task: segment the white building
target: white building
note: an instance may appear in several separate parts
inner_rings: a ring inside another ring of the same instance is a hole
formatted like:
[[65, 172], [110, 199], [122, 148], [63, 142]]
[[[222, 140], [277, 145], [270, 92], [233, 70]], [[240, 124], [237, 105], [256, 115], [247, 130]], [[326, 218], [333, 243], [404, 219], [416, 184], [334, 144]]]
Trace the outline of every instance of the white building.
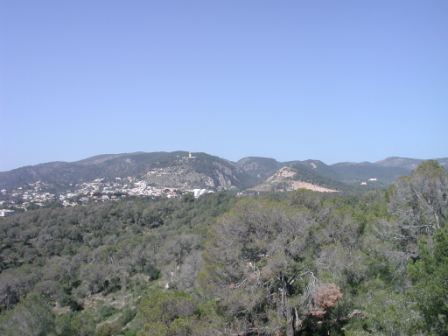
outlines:
[[10, 215], [14, 213], [14, 210], [4, 209], [0, 209], [0, 217], [4, 217]]
[[205, 189], [193, 189], [193, 194], [195, 198], [199, 198], [201, 196], [205, 194], [212, 193], [213, 193], [213, 191]]

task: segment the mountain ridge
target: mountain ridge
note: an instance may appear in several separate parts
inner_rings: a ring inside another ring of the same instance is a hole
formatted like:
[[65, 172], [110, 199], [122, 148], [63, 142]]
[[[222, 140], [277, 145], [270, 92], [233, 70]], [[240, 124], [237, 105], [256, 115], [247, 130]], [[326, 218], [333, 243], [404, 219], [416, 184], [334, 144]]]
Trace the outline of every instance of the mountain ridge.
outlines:
[[[342, 162], [329, 165], [317, 159], [298, 160], [281, 162], [273, 158], [249, 156], [233, 161], [203, 152], [178, 151], [170, 152], [163, 151], [153, 152], [138, 152], [97, 155], [73, 162], [56, 161], [21, 167], [8, 171], [0, 172], [0, 190], [7, 192], [38, 183], [45, 186], [45, 190], [57, 193], [62, 190], [71, 191], [74, 187], [102, 178], [105, 182], [126, 185], [123, 179], [133, 179], [133, 183], [140, 181], [150, 187], [161, 189], [170, 188], [179, 189], [184, 191], [197, 188], [215, 190], [233, 189], [245, 190], [264, 183], [285, 166], [295, 170], [294, 180], [308, 183], [334, 190], [347, 190], [351, 186], [368, 185], [374, 188], [387, 186], [401, 176], [406, 175], [424, 160], [411, 158], [391, 157], [375, 162]], [[448, 167], [448, 158], [437, 159], [442, 166]]]
[[[161, 152], [140, 152], [98, 155], [72, 162], [55, 161], [31, 166], [26, 166], [0, 173], [0, 207], [9, 210], [22, 210], [54, 204], [65, 206], [72, 206], [92, 201], [101, 202], [131, 196], [156, 197], [178, 197], [191, 191], [196, 198], [205, 193], [227, 190], [235, 190], [244, 194], [302, 189], [307, 189], [319, 192], [356, 192], [385, 187], [400, 177], [409, 174], [414, 166], [424, 160], [392, 157], [376, 162], [345, 162], [329, 165], [317, 159], [299, 160], [282, 162], [272, 158], [252, 156], [245, 157], [235, 162], [203, 152], [191, 152], [183, 151]], [[443, 158], [438, 160], [444, 167], [448, 167], [448, 159]]]
[[[424, 160], [420, 159], [392, 156], [375, 162], [364, 161], [360, 162], [340, 162], [332, 164], [327, 164], [320, 160], [313, 159], [286, 161], [279, 161], [274, 158], [255, 156], [248, 156], [235, 161], [230, 160], [202, 152], [193, 152], [192, 156], [199, 156], [203, 165], [208, 160], [219, 162], [239, 170], [239, 174], [246, 174], [245, 178], [252, 179], [251, 183], [256, 183], [258, 179], [266, 179], [283, 166], [289, 166], [300, 165], [310, 167], [320, 175], [347, 183], [356, 183], [377, 173], [383, 176], [388, 175], [385, 179], [386, 184], [397, 177], [403, 175], [413, 169]], [[101, 154], [75, 161], [55, 161], [23, 166], [7, 171], [0, 171], [0, 187], [20, 183], [29, 183], [47, 173], [55, 174], [47, 170], [59, 169], [58, 173], [64, 176], [75, 173], [76, 169], [80, 170], [82, 175], [87, 179], [94, 177], [108, 177], [100, 174], [118, 177], [125, 175], [142, 173], [149, 168], [160, 167], [174, 164], [176, 158], [188, 156], [190, 152], [178, 150], [180, 151], [135, 152], [111, 154]], [[436, 159], [443, 167], [448, 167], [448, 158], [438, 158]], [[109, 164], [115, 164], [113, 171], [105, 165]], [[87, 167], [94, 169], [87, 172], [81, 172]], [[4, 181], [13, 179], [14, 183], [8, 183]], [[14, 178], [15, 173], [22, 176]], [[197, 163], [195, 168], [201, 168]]]
[[328, 164], [321, 160], [317, 159], [294, 160], [280, 161], [272, 157], [254, 156], [246, 156], [234, 161], [215, 155], [209, 154], [205, 152], [193, 152], [182, 150], [178, 150], [174, 151], [158, 151], [148, 152], [142, 151], [98, 154], [81, 159], [72, 161], [68, 161], [58, 160], [25, 165], [10, 169], [0, 171], [0, 174], [14, 171], [19, 169], [42, 166], [43, 165], [70, 164], [84, 164], [95, 160], [108, 161], [108, 160], [125, 156], [156, 154], [186, 154], [190, 153], [197, 154], [204, 154], [222, 159], [236, 164], [249, 159], [254, 159], [278, 162], [276, 163], [281, 164], [297, 162], [305, 163], [310, 162], [320, 162], [327, 166], [348, 165], [354, 165], [370, 164], [386, 166], [392, 166], [392, 161], [410, 161], [421, 162], [429, 160], [439, 161], [444, 166], [448, 166], [448, 157], [444, 157], [424, 159], [395, 156], [389, 156], [384, 159], [375, 161], [342, 161]]

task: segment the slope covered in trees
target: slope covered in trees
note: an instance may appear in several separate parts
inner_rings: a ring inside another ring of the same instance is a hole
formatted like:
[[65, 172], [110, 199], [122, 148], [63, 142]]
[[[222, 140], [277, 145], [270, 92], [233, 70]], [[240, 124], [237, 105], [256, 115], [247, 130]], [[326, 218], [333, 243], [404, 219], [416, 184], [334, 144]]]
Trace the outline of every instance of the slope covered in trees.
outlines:
[[362, 195], [322, 194], [302, 190], [286, 193], [274, 193], [256, 197], [237, 197], [228, 193], [209, 194], [197, 199], [188, 194], [181, 199], [138, 199], [61, 209], [38, 209], [0, 220], [0, 335], [286, 335], [447, 335], [448, 295], [447, 277], [448, 261], [447, 257], [448, 183], [447, 172], [435, 162], [424, 163], [409, 176], [400, 180], [389, 189], [368, 192]]

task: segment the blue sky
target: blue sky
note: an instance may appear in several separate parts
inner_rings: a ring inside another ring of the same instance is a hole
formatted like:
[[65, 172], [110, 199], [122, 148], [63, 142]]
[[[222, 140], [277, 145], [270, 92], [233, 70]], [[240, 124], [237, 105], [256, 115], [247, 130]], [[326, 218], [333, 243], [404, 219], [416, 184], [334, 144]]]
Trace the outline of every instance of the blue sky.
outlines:
[[71, 161], [102, 153], [169, 150], [204, 151], [233, 160], [250, 155], [268, 156], [283, 160], [317, 158], [325, 162], [377, 160], [394, 155], [424, 158], [448, 156], [448, 0], [286, 1], [239, 0], [205, 1], [119, 1], [1, 0], [0, 5], [0, 171], [24, 165], [58, 160]]

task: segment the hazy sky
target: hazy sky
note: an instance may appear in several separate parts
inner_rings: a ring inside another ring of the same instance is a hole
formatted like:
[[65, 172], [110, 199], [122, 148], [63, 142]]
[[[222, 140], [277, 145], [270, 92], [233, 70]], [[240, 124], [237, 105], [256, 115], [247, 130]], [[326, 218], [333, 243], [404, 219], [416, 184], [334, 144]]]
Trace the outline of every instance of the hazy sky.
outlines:
[[376, 160], [393, 155], [424, 158], [448, 156], [448, 1], [414, 0], [318, 1], [245, 0], [163, 1], [0, 0], [0, 170], [8, 170], [22, 165], [59, 160], [72, 161], [96, 154], [141, 151], [177, 150], [204, 151], [233, 160], [249, 155], [269, 156], [282, 160], [316, 158], [326, 162]]

